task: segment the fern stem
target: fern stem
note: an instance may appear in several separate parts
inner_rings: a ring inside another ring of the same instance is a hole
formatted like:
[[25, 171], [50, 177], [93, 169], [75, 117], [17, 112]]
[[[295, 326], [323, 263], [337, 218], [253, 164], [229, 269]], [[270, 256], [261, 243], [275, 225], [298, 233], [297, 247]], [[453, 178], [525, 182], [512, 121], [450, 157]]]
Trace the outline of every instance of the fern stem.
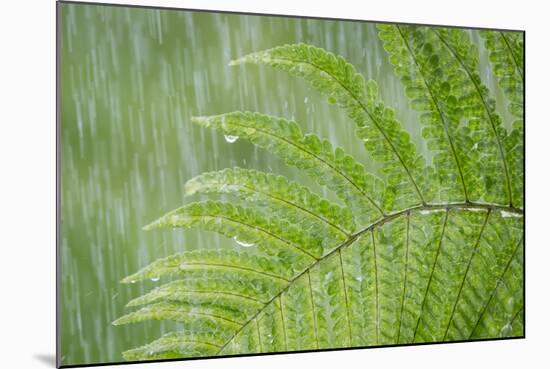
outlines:
[[433, 92], [425, 77], [423, 72], [419, 65], [414, 53], [411, 48], [408, 42], [403, 34], [401, 29], [398, 24], [396, 27], [414, 63], [417, 67], [431, 99], [434, 104], [441, 119], [442, 125], [446, 135], [452, 153], [458, 170], [465, 196], [465, 201], [468, 202], [469, 200], [468, 194], [462, 170], [454, 145], [453, 141], [448, 130], [448, 124], [441, 110], [439, 105], [436, 100]]
[[[421, 211], [425, 211], [448, 210], [452, 209], [475, 210], [491, 209], [495, 211], [511, 213], [519, 216], [523, 216], [523, 211], [522, 209], [509, 206], [504, 206], [496, 204], [492, 204], [471, 202], [458, 202], [460, 203], [440, 204], [428, 204], [415, 206], [393, 213], [357, 232], [351, 237], [352, 242], [356, 240], [359, 236], [373, 228], [378, 227], [399, 217], [402, 216], [408, 212]], [[323, 259], [330, 254], [327, 254], [321, 258]], [[342, 247], [342, 244], [336, 247]]]

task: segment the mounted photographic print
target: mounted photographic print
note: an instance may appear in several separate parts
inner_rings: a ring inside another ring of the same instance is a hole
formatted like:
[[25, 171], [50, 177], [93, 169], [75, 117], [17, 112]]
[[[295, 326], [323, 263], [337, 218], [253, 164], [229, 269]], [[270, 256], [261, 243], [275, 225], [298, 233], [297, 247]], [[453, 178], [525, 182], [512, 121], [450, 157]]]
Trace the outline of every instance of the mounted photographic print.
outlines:
[[204, 358], [524, 337], [524, 31], [480, 29], [176, 9], [60, 2], [58, 6], [58, 131], [59, 138], [58, 329], [58, 366], [72, 366], [155, 360]]

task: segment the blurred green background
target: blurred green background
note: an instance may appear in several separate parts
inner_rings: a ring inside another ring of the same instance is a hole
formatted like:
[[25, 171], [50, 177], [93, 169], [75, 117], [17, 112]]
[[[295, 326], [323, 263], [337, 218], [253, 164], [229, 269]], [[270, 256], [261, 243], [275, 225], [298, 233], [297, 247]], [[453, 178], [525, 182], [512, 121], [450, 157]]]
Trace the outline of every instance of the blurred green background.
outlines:
[[[61, 284], [61, 361], [62, 365], [122, 361], [121, 352], [156, 339], [162, 334], [177, 328], [177, 324], [154, 322], [115, 327], [111, 322], [130, 310], [123, 307], [131, 299], [155, 287], [155, 282], [121, 285], [120, 279], [157, 259], [180, 251], [201, 248], [237, 248], [235, 241], [214, 234], [190, 230], [141, 231], [142, 226], [185, 202], [182, 189], [185, 181], [202, 172], [238, 166], [283, 174], [333, 198], [276, 158], [246, 142], [227, 143], [219, 133], [190, 124], [190, 116], [216, 114], [237, 110], [250, 110], [295, 119], [305, 131], [313, 131], [344, 148], [366, 166], [377, 171], [354, 135], [354, 124], [339, 110], [329, 104], [302, 81], [266, 67], [252, 66], [228, 67], [228, 61], [248, 53], [287, 43], [306, 42], [343, 56], [368, 78], [376, 79], [386, 104], [395, 108], [400, 119], [412, 135], [420, 151], [430, 158], [422, 140], [416, 114], [409, 109], [400, 82], [395, 78], [378, 39], [375, 24], [371, 23], [133, 8], [61, 3], [60, 8], [61, 219], [60, 250]], [[497, 90], [488, 64], [480, 63], [481, 76], [493, 91]], [[498, 110], [506, 117], [503, 96], [497, 95]], [[471, 32], [473, 41], [481, 45], [477, 32]], [[480, 47], [482, 61], [487, 56]]]

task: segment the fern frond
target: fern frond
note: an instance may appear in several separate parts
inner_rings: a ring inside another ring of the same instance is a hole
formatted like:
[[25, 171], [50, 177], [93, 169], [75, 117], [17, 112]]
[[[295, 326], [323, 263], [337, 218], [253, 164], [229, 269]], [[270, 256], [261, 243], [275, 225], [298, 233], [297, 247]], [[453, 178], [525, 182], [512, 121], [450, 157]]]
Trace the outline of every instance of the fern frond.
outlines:
[[354, 323], [351, 319], [350, 302], [347, 293], [346, 286], [346, 282], [341, 251], [328, 257], [309, 270], [307, 277], [310, 290], [312, 294], [312, 309], [315, 319], [316, 327], [316, 343], [319, 348], [342, 347], [350, 346], [352, 338], [352, 331], [351, 327]]
[[274, 300], [272, 304], [268, 304], [258, 315], [256, 319], [258, 323], [258, 329], [263, 352], [267, 352], [288, 351], [288, 341], [286, 333], [286, 327], [284, 323], [284, 318], [282, 314], [280, 296]]
[[277, 259], [271, 257], [230, 250], [195, 250], [177, 254], [161, 259], [157, 260], [133, 274], [124, 278], [122, 283], [132, 283], [147, 279], [158, 279], [165, 276], [171, 276], [184, 275], [194, 270], [211, 270], [223, 272], [239, 272], [250, 273], [257, 276], [282, 281], [288, 281], [292, 276], [292, 270], [288, 268]]
[[120, 325], [140, 322], [150, 320], [168, 320], [178, 322], [184, 322], [193, 319], [205, 319], [234, 328], [240, 327], [247, 318], [242, 311], [232, 309], [231, 307], [224, 306], [218, 303], [206, 305], [201, 305], [189, 303], [182, 303], [170, 301], [162, 301], [144, 307], [136, 311], [130, 313], [116, 320], [113, 324]]
[[524, 170], [525, 172], [524, 164], [524, 130], [520, 127], [516, 127], [507, 135], [504, 141], [504, 148], [507, 157], [510, 164], [509, 169], [511, 178], [514, 178], [512, 192], [512, 201], [513, 205], [519, 208], [524, 208]]
[[[478, 50], [473, 46], [467, 33], [459, 29], [432, 29], [446, 48], [457, 61], [467, 77], [464, 81], [460, 81], [461, 97], [459, 102], [465, 116], [468, 120], [468, 127], [470, 131], [470, 137], [476, 142], [480, 160], [481, 172], [484, 176], [485, 193], [483, 199], [488, 202], [513, 205], [514, 192], [522, 191], [522, 178], [512, 177], [510, 171], [510, 161], [506, 154], [505, 143], [507, 133], [501, 124], [501, 118], [496, 112], [496, 106], [495, 99], [490, 96], [488, 88], [482, 83], [478, 71]], [[497, 177], [502, 177], [505, 181], [494, 181]]]
[[322, 241], [317, 237], [283, 220], [268, 217], [264, 214], [252, 209], [243, 207], [225, 202], [215, 201], [191, 203], [168, 213], [143, 229], [196, 227], [222, 234], [248, 246], [256, 245], [261, 249], [271, 255], [277, 255], [283, 259], [288, 258], [294, 260], [298, 269], [306, 261], [317, 260], [323, 253]]
[[138, 310], [123, 316], [112, 323], [115, 325], [121, 325], [135, 323], [150, 320], [169, 320], [177, 322], [185, 322], [196, 319], [222, 326], [235, 330], [239, 328], [242, 322], [242, 317], [232, 310], [223, 308], [218, 305], [206, 307], [189, 306], [188, 304], [181, 304], [173, 302], [160, 302], [155, 304], [149, 305]]
[[[201, 305], [220, 305], [235, 310], [239, 310], [247, 316], [251, 315], [264, 305], [263, 303], [255, 297], [249, 297], [235, 292], [227, 291], [197, 291], [189, 290], [187, 286], [179, 287], [172, 283], [156, 289], [140, 297], [130, 301], [126, 307], [132, 307], [166, 301], [184, 304], [191, 303]], [[185, 284], [185, 281], [177, 281], [180, 285]]]
[[202, 356], [210, 356], [215, 355], [223, 343], [218, 337], [206, 332], [174, 332], [166, 334], [157, 340], [141, 347], [126, 351], [123, 354], [124, 359], [130, 361], [153, 360], [191, 357]]
[[242, 112], [235, 112], [216, 116], [206, 117], [196, 117], [192, 119], [194, 123], [220, 131], [226, 135], [236, 136], [246, 139], [278, 156], [288, 164], [302, 170], [320, 184], [325, 186], [336, 193], [345, 203], [352, 213], [358, 225], [368, 224], [383, 216], [382, 202], [384, 195], [384, 184], [380, 179], [366, 172], [364, 167], [339, 148], [334, 149], [330, 143], [313, 134], [303, 135], [297, 123], [280, 118], [272, 117], [256, 113]]
[[[408, 222], [408, 217], [404, 217], [371, 232], [372, 243], [373, 251], [376, 262], [376, 273], [377, 292], [375, 299], [378, 305], [378, 309], [374, 316], [376, 317], [375, 322], [378, 332], [378, 344], [386, 344], [395, 342], [398, 335], [401, 309], [396, 307], [400, 307], [403, 302], [402, 291], [405, 284], [405, 261], [407, 258], [406, 241]], [[386, 293], [391, 290], [401, 292], [399, 293]]]
[[[255, 247], [238, 252], [231, 250], [203, 250], [180, 253], [157, 261], [122, 280], [126, 283], [168, 277], [172, 280], [129, 302], [127, 306], [139, 308], [112, 323], [116, 325], [153, 320], [171, 320], [181, 323], [182, 332], [168, 334], [149, 344], [123, 353], [127, 360], [242, 354], [518, 336], [523, 334], [523, 227], [522, 120], [518, 120], [508, 135], [503, 127], [490, 93], [478, 74], [479, 54], [464, 31], [422, 27], [380, 25], [380, 36], [414, 109], [420, 111], [424, 137], [434, 154], [434, 168], [427, 167], [390, 109], [379, 102], [375, 82], [366, 83], [353, 67], [331, 53], [306, 45], [288, 45], [247, 56], [233, 63], [249, 62], [270, 65], [306, 79], [316, 89], [343, 108], [359, 127], [357, 133], [373, 157], [382, 163], [388, 185], [369, 173], [347, 153], [312, 134], [304, 135], [295, 122], [256, 113], [236, 112], [216, 116], [192, 118], [194, 123], [248, 140], [271, 152], [334, 192], [345, 203], [345, 208], [334, 204], [284, 177], [251, 170], [236, 168], [202, 174], [185, 183], [185, 194], [235, 195], [244, 206], [221, 201], [192, 202], [161, 217], [144, 229], [195, 227], [234, 238], [237, 245]], [[495, 33], [485, 37], [500, 85], [515, 89], [523, 75], [521, 40], [514, 34]], [[507, 92], [513, 114], [518, 114], [518, 90]]]
[[416, 326], [421, 313], [427, 284], [433, 269], [429, 268], [436, 262], [444, 228], [447, 224], [446, 220], [447, 213], [439, 211], [423, 214], [416, 212], [412, 212], [407, 215], [404, 244], [401, 248], [401, 252], [396, 259], [398, 264], [395, 269], [400, 270], [399, 276], [400, 282], [396, 287], [401, 291], [398, 311], [394, 314], [397, 318], [397, 329], [392, 328], [394, 343], [413, 342]]
[[423, 158], [417, 154], [415, 146], [410, 140], [410, 136], [396, 119], [393, 110], [388, 108], [378, 99], [376, 82], [370, 80], [366, 85], [363, 76], [356, 71], [354, 67], [342, 58], [320, 48], [303, 44], [281, 46], [267, 50], [253, 53], [231, 62], [230, 66], [244, 63], [265, 64], [305, 79], [315, 90], [328, 97], [329, 103], [334, 103], [343, 108], [360, 129], [357, 136], [364, 141], [365, 147], [374, 159], [382, 163], [392, 191], [388, 193], [385, 205], [390, 210], [425, 202], [431, 200], [429, 173], [425, 167]]
[[321, 198], [307, 188], [289, 180], [284, 177], [262, 172], [237, 168], [229, 168], [216, 172], [204, 173], [188, 181], [185, 185], [185, 192], [187, 196], [199, 193], [233, 194], [244, 200], [250, 205], [262, 208], [268, 213], [286, 220], [290, 223], [298, 225], [306, 229], [310, 229], [312, 233], [320, 235], [324, 242], [342, 241], [350, 236], [355, 227], [351, 213], [346, 209]]
[[523, 58], [523, 35], [519, 32], [505, 32], [481, 31], [480, 34], [485, 40], [485, 46], [489, 53], [489, 59], [493, 66], [493, 71], [497, 78], [500, 86], [509, 101], [508, 108], [511, 114], [518, 118], [516, 125], [519, 126], [523, 124], [524, 105], [523, 98], [524, 71]]
[[[516, 315], [523, 307], [523, 264], [522, 233], [523, 221], [513, 218], [503, 217], [499, 213], [491, 212], [477, 245], [476, 250], [472, 254], [462, 282], [462, 287], [456, 300], [455, 308], [447, 325], [447, 332], [443, 340], [454, 340], [458, 337], [478, 338], [483, 337], [503, 337], [513, 335], [521, 335], [522, 330], [515, 329], [507, 331], [507, 324], [513, 324], [512, 320], [521, 321]], [[491, 310], [489, 314], [485, 313], [487, 309]], [[482, 332], [488, 328], [491, 332]]]
[[341, 251], [345, 278], [346, 282], [346, 292], [350, 314], [350, 319], [353, 323], [351, 326], [352, 337], [350, 346], [361, 346], [367, 344], [377, 344], [379, 332], [377, 317], [379, 313], [377, 270], [371, 234], [369, 232], [358, 239], [353, 247], [347, 247]]
[[428, 147], [435, 153], [433, 161], [440, 180], [440, 201], [472, 201], [482, 199], [484, 195], [483, 173], [480, 171], [478, 146], [487, 144], [483, 141], [477, 145], [472, 139], [470, 129], [459, 124], [464, 114], [460, 102], [467, 93], [463, 88], [468, 79], [459, 64], [445, 48], [436, 34], [427, 27], [396, 25], [379, 25], [379, 35], [389, 56], [390, 62], [394, 65], [396, 74], [405, 85], [407, 94], [411, 101], [412, 108], [422, 113], [420, 121], [425, 127], [422, 131], [423, 136], [428, 142]]
[[493, 67], [493, 72], [497, 77], [499, 84], [503, 91], [509, 102], [508, 109], [512, 115], [516, 118], [512, 125], [512, 131], [506, 138], [504, 144], [505, 150], [510, 163], [509, 169], [511, 178], [516, 179], [515, 186], [513, 186], [513, 197], [512, 201], [514, 205], [522, 207], [523, 203], [523, 183], [524, 167], [523, 163], [524, 91], [524, 67], [523, 62], [524, 48], [522, 34], [518, 32], [497, 32], [481, 31], [481, 35], [485, 40], [485, 46], [489, 53], [489, 58]]
[[218, 355], [228, 355], [241, 353], [243, 349], [250, 353], [258, 353], [262, 352], [261, 335], [256, 316], [249, 323], [242, 327], [228, 343], [220, 349]]
[[269, 301], [272, 296], [277, 293], [287, 285], [279, 281], [275, 281], [264, 278], [260, 278], [252, 274], [242, 273], [234, 273], [220, 274], [219, 271], [206, 271], [200, 270], [187, 273], [176, 280], [165, 284], [156, 288], [144, 295], [130, 301], [128, 306], [137, 306], [159, 301], [164, 300], [182, 300], [193, 294], [204, 294], [215, 293], [242, 298], [244, 300], [255, 301], [261, 303]]
[[[494, 299], [522, 295], [516, 287], [522, 283], [519, 271], [510, 276], [510, 258], [518, 254], [521, 243], [518, 231], [522, 224], [521, 218], [503, 217], [500, 212], [483, 210], [475, 211], [454, 209], [447, 211], [422, 211], [406, 212], [395, 220], [373, 228], [353, 244], [341, 250], [342, 263], [339, 269], [339, 252], [333, 253], [297, 278], [279, 297], [271, 300], [269, 324], [278, 328], [281, 335], [279, 345], [298, 350], [334, 347], [468, 339], [471, 329], [479, 318], [504, 330], [507, 320], [517, 319], [515, 333], [521, 325], [521, 315], [515, 314], [521, 307], [521, 300], [513, 300], [514, 304], [504, 312], [495, 311], [497, 317], [483, 318], [489, 308], [493, 309]], [[460, 334], [454, 327], [463, 323], [464, 315], [473, 323]], [[245, 353], [238, 350], [241, 344], [230, 341], [225, 347], [233, 345], [231, 353]], [[238, 332], [248, 329], [252, 332], [256, 323], [254, 318]], [[510, 288], [505, 286], [504, 278], [517, 278]], [[481, 277], [478, 268], [490, 268], [490, 274]], [[266, 336], [260, 333], [260, 342], [253, 346], [256, 353]], [[399, 234], [400, 240], [394, 241], [394, 234]], [[495, 239], [495, 230], [502, 238]], [[508, 226], [509, 232], [500, 232]], [[493, 255], [492, 259], [484, 260], [489, 255]], [[498, 286], [492, 294], [496, 282]]]

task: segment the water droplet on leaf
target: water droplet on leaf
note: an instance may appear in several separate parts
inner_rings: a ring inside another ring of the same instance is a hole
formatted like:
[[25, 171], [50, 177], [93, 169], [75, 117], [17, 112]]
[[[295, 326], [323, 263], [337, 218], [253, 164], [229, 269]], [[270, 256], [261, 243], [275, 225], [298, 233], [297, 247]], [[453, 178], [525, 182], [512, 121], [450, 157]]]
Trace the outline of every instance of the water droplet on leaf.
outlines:
[[241, 246], [246, 247], [251, 247], [255, 245], [254, 243], [250, 243], [243, 241], [239, 240], [236, 236], [232, 238], [235, 240], [234, 241]]
[[225, 140], [229, 143], [233, 143], [237, 141], [239, 137], [237, 136], [228, 135], [224, 135]]

